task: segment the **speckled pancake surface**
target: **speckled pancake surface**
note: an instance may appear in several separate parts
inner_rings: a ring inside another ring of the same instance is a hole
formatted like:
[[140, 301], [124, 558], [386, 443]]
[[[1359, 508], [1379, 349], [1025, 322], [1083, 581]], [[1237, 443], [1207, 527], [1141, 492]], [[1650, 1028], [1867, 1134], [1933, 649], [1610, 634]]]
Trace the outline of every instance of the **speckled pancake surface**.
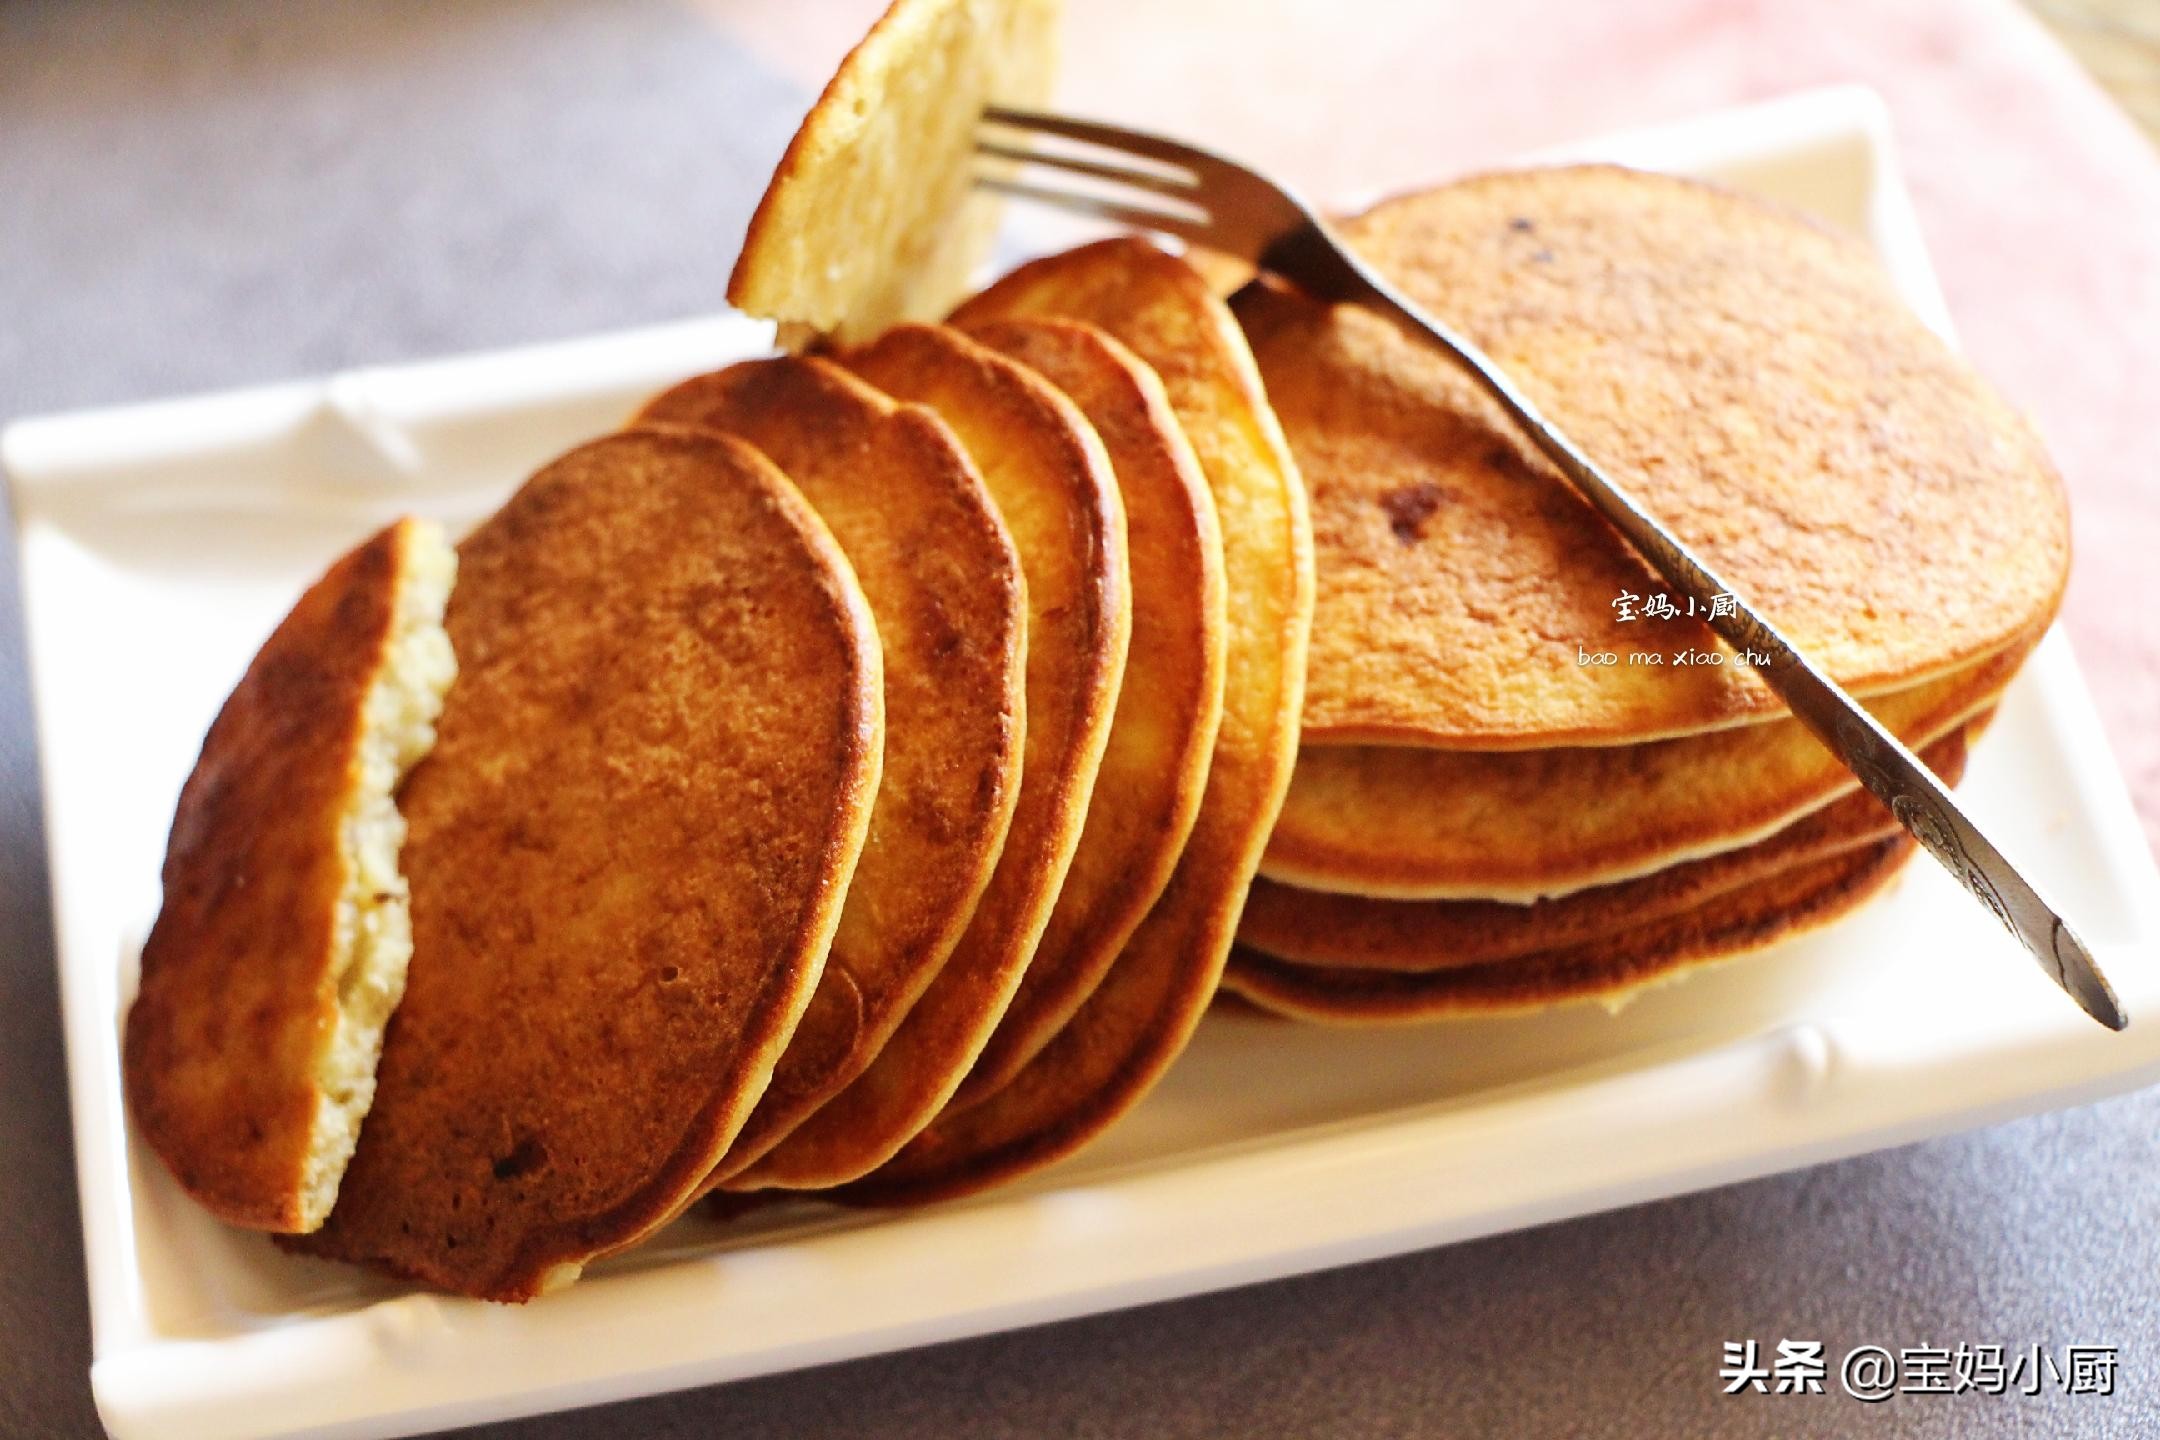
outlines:
[[[2062, 485], [2029, 426], [1901, 304], [1863, 246], [1793, 213], [1702, 183], [1603, 166], [1492, 173], [1383, 202], [1340, 227], [1354, 248], [1487, 351], [1553, 419], [1849, 690], [1877, 694], [1967, 666], [2035, 628], [2054, 610], [2067, 574], [2069, 535]], [[1478, 749], [1640, 741], [1774, 715], [1779, 702], [1748, 670], [1630, 665], [1629, 655], [1718, 648], [1702, 620], [1622, 620], [1614, 600], [1666, 591], [1448, 359], [1365, 312], [1250, 289], [1238, 306], [1313, 498], [1319, 581], [1306, 725], [1308, 743], [1401, 743]], [[1615, 667], [1580, 665], [1581, 653], [1618, 655]]]
[[1024, 265], [958, 311], [955, 323], [970, 327], [995, 318], [1062, 317], [1099, 325], [1158, 373], [1215, 498], [1224, 546], [1228, 625], [1223, 711], [1199, 815], [1167, 887], [1095, 990], [1041, 1052], [1006, 1084], [964, 1109], [944, 1115], [887, 1166], [837, 1195], [856, 1204], [906, 1203], [970, 1192], [1049, 1164], [1087, 1142], [1132, 1108], [1180, 1053], [1216, 987], [1244, 897], [1294, 762], [1312, 591], [1310, 531], [1300, 481], [1235, 322], [1191, 267], [1144, 242], [1119, 238]]
[[[1522, 903], [1633, 878], [1674, 864], [1755, 843], [1857, 786], [1856, 780], [1797, 720], [1787, 719], [1634, 745], [1481, 752], [1387, 746], [1305, 747], [1261, 869], [1268, 878], [1302, 888], [1393, 899], [1496, 899]], [[1867, 700], [1867, 708], [1910, 745], [1926, 745], [1990, 706], [2031, 647], [2024, 641], [1954, 675]]]
[[970, 332], [977, 339], [1044, 376], [1078, 406], [1104, 443], [1124, 502], [1133, 593], [1131, 641], [1123, 683], [1083, 834], [1042, 938], [1003, 1017], [951, 1104], [961, 1106], [997, 1088], [1036, 1054], [1094, 988], [1167, 882], [1197, 814], [1221, 712], [1225, 623], [1222, 539], [1205, 477], [1156, 374], [1127, 348], [1096, 327], [1067, 320], [992, 321]]
[[[363, 1091], [372, 1083], [373, 1054], [342, 1058], [334, 1052], [350, 1010], [371, 1009], [370, 1052], [402, 985], [409, 945], [403, 889], [393, 873], [370, 878], [397, 903], [395, 954], [387, 967], [371, 966], [363, 932], [393, 917], [366, 915], [350, 892], [369, 860], [395, 871], [396, 813], [387, 814], [389, 856], [358, 854], [351, 830], [367, 823], [364, 794], [373, 782], [385, 807], [397, 778], [427, 745], [437, 686], [412, 738], [376, 760], [388, 772], [370, 777], [370, 732], [384, 726], [378, 695], [399, 660], [401, 600], [410, 587], [422, 537], [410, 519], [386, 528], [338, 560], [302, 597], [261, 648], [216, 717], [180, 795], [163, 869], [164, 902], [142, 952], [139, 990], [127, 1016], [123, 1047], [124, 1086], [137, 1129], [187, 1192], [227, 1224], [296, 1233], [319, 1225], [339, 1176], [319, 1174], [328, 1119], [347, 1132], [358, 1116], [332, 1114], [344, 1103], [365, 1113], [366, 1096], [333, 1094], [336, 1085]], [[437, 588], [429, 621], [439, 646], [442, 592]], [[337, 1170], [350, 1154], [351, 1135], [337, 1136]], [[356, 1059], [364, 1073], [335, 1075], [341, 1059]]]
[[649, 403], [645, 417], [724, 430], [757, 446], [795, 480], [847, 553], [871, 606], [883, 644], [886, 722], [883, 775], [863, 860], [856, 870], [823, 978], [765, 1097], [716, 1173], [726, 1174], [755, 1162], [868, 1067], [951, 954], [989, 884], [1019, 797], [1025, 703], [1026, 586], [1012, 541], [978, 472], [949, 428], [924, 407], [899, 404], [822, 358], [784, 357], [744, 363], [685, 382]]
[[1065, 397], [1040, 377], [947, 327], [902, 324], [841, 360], [884, 393], [928, 407], [952, 428], [978, 469], [1012, 536], [1027, 584], [1026, 730], [1019, 798], [996, 869], [960, 942], [868, 1068], [758, 1162], [727, 1180], [738, 1188], [819, 1188], [856, 1178], [889, 1157], [943, 1108], [997, 1025], [1040, 939], [1076, 849], [1114, 712], [1129, 643], [1131, 598], [1124, 515], [1111, 465], [1094, 430]]
[[373, 1263], [452, 1292], [518, 1301], [572, 1279], [584, 1262], [646, 1235], [681, 1207], [747, 1116], [810, 995], [866, 832], [883, 728], [879, 652], [869, 609], [833, 537], [780, 472], [746, 445], [708, 432], [639, 429], [596, 440], [550, 463], [465, 541], [446, 623], [462, 667], [441, 716], [437, 746], [403, 788], [415, 950], [407, 990], [385, 1043], [376, 1102], [328, 1225], [292, 1243], [307, 1253]]
[[1698, 908], [1574, 945], [1487, 964], [1423, 973], [1294, 965], [1240, 948], [1233, 956], [1223, 981], [1227, 989], [1279, 1014], [1314, 1021], [1349, 1023], [1399, 1023], [1456, 1016], [1531, 1011], [1569, 1000], [1598, 999], [1613, 1005], [1648, 985], [1675, 978], [1705, 964], [1738, 958], [1832, 922], [1857, 907], [1883, 886], [1916, 848], [1903, 835], [1789, 869], [1730, 893], [1713, 897]]
[[[1752, 845], [1672, 866], [1647, 875], [1527, 905], [1475, 900], [1397, 901], [1304, 890], [1263, 880], [1255, 884], [1239, 924], [1239, 947], [1297, 965], [1418, 972], [1462, 968], [1546, 951], [1679, 913], [1780, 872], [1889, 838], [1900, 831], [1894, 816], [1870, 794], [1857, 790]], [[1963, 771], [1970, 726], [1923, 749], [1921, 757], [1946, 783], [1955, 784]]]

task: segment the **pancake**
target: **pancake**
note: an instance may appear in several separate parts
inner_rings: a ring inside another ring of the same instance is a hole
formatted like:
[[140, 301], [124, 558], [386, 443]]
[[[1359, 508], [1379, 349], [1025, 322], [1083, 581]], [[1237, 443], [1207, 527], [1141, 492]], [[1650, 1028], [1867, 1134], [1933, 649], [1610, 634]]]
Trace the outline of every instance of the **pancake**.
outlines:
[[1199, 815], [1166, 888], [1099, 985], [1042, 1051], [999, 1090], [937, 1121], [880, 1171], [836, 1194], [859, 1205], [909, 1203], [971, 1192], [1052, 1163], [1111, 1125], [1145, 1094], [1182, 1049], [1216, 987], [1245, 894], [1294, 762], [1312, 591], [1310, 534], [1301, 483], [1234, 321], [1191, 267], [1144, 242], [1121, 237], [1024, 265], [959, 310], [954, 323], [972, 327], [996, 318], [1060, 316], [1097, 325], [1128, 346], [1158, 374], [1215, 499], [1224, 547], [1228, 627], [1223, 709]]
[[1239, 948], [1224, 975], [1225, 987], [1275, 1012], [1304, 1020], [1347, 1023], [1397, 1023], [1465, 1015], [1528, 1012], [1564, 1001], [1595, 998], [1614, 1008], [1650, 984], [1678, 978], [1693, 968], [1755, 952], [1841, 918], [1881, 888], [1914, 851], [1911, 839], [1902, 836], [1786, 870], [1686, 912], [1596, 939], [1499, 962], [1423, 973], [1299, 966]]
[[1034, 1056], [1094, 988], [1166, 884], [1195, 819], [1221, 714], [1225, 617], [1221, 533], [1205, 478], [1155, 372], [1097, 327], [1052, 319], [989, 322], [971, 332], [975, 338], [1042, 375], [1070, 398], [1099, 435], [1112, 462], [1126, 513], [1133, 602], [1130, 646], [1122, 688], [1095, 789], [1105, 802], [1092, 805], [1049, 923], [1003, 1017], [951, 1104], [958, 1107], [995, 1089]]
[[[1262, 880], [1255, 885], [1239, 924], [1240, 946], [1297, 965], [1420, 972], [1462, 968], [1550, 950], [1699, 907], [1705, 902], [1784, 871], [1893, 837], [1901, 829], [1887, 808], [1865, 791], [1855, 791], [1752, 845], [1670, 867], [1641, 877], [1527, 905], [1490, 901], [1393, 901], [1301, 890]], [[1963, 772], [1968, 732], [1961, 729], [1923, 750], [1922, 759], [1948, 783], [1954, 785]]]
[[433, 722], [457, 667], [441, 624], [456, 562], [437, 526], [409, 519], [391, 525], [334, 563], [271, 634], [214, 720], [179, 799], [163, 870], [164, 902], [141, 955], [140, 984], [125, 1025], [122, 1078], [139, 1133], [190, 1195], [226, 1223], [277, 1232], [310, 1232], [328, 1215], [373, 1095], [383, 1027], [402, 994], [411, 947], [407, 888], [397, 866], [404, 828], [392, 797], [405, 772], [434, 744]]
[[820, 1188], [861, 1176], [894, 1153], [942, 1108], [995, 1028], [1036, 948], [1077, 846], [1116, 704], [1130, 639], [1131, 601], [1124, 514], [1108, 458], [1086, 419], [1048, 382], [949, 328], [903, 324], [842, 362], [886, 394], [933, 409], [958, 435], [1002, 514], [1021, 560], [1027, 601], [1025, 754], [1016, 808], [997, 867], [963, 937], [868, 1068], [752, 1166], [720, 1172], [738, 1188]]
[[[1305, 748], [1262, 867], [1268, 878], [1302, 888], [1401, 900], [1486, 899], [1523, 903], [1629, 879], [1763, 839], [1857, 786], [1858, 782], [1797, 720], [1789, 719], [1635, 745], [1476, 752], [1386, 746]], [[2034, 642], [2029, 639], [1962, 672], [1863, 703], [1907, 744], [1925, 746], [1991, 705]]]
[[586, 1261], [640, 1239], [679, 1209], [743, 1124], [810, 997], [868, 826], [884, 723], [878, 642], [868, 606], [827, 527], [772, 464], [728, 436], [644, 428], [593, 441], [549, 464], [460, 546], [461, 576], [445, 620], [463, 672], [441, 715], [438, 745], [403, 788], [415, 947], [407, 991], [384, 1044], [376, 1101], [328, 1224], [291, 1244], [313, 1255], [368, 1262], [455, 1293], [515, 1302], [572, 1280]]
[[[2038, 628], [2055, 610], [2067, 575], [2069, 535], [2062, 485], [2029, 426], [1901, 304], [1864, 247], [1797, 215], [1701, 182], [1594, 166], [1490, 174], [1386, 201], [1340, 227], [1351, 246], [1484, 349], [1571, 436], [1851, 692], [1878, 694], [1965, 668]], [[1668, 592], [1449, 359], [1378, 317], [1256, 288], [1239, 296], [1238, 311], [1312, 492], [1319, 584], [1306, 727], [1307, 744], [1390, 743], [1481, 749], [1637, 742], [1777, 715], [1781, 704], [1747, 669], [1630, 665], [1628, 655], [1721, 648], [1702, 620], [1620, 620], [1615, 599]], [[1621, 656], [1613, 668], [1578, 664], [1582, 652]]]
[[1180, 256], [1201, 275], [1213, 293], [1227, 302], [1261, 273], [1250, 259], [1195, 243], [1188, 243]]
[[950, 429], [924, 408], [896, 403], [824, 359], [783, 358], [748, 362], [683, 383], [649, 403], [644, 416], [727, 431], [757, 446], [791, 475], [847, 553], [876, 617], [884, 654], [886, 726], [883, 773], [864, 858], [856, 870], [818, 992], [763, 1101], [716, 1172], [723, 1174], [755, 1162], [868, 1067], [952, 953], [990, 882], [1020, 795], [1025, 702], [1026, 588], [1017, 553], [986, 487]]
[[868, 340], [896, 320], [935, 318], [963, 294], [989, 250], [999, 213], [990, 195], [972, 189], [976, 120], [987, 102], [1042, 109], [1054, 80], [1059, 0], [896, 0], [848, 56], [797, 130], [751, 220], [728, 287], [728, 300], [750, 314], [780, 320], [784, 337], [832, 333], [844, 344]]

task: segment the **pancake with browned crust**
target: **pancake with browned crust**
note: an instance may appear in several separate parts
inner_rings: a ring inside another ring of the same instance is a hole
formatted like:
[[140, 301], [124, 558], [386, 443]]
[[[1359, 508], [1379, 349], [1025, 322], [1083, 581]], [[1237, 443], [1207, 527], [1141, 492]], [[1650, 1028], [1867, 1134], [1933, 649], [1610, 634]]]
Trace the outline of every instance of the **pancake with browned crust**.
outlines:
[[[2062, 485], [2030, 427], [1901, 303], [1865, 248], [1796, 214], [1699, 182], [1603, 166], [1494, 173], [1386, 201], [1340, 227], [1351, 246], [1487, 352], [1561, 428], [1847, 689], [1873, 695], [1965, 668], [2039, 627], [2054, 612], [2068, 572], [2069, 533]], [[1732, 666], [1675, 668], [1671, 657], [1721, 646], [1701, 619], [1653, 620], [1620, 618], [1623, 591], [1644, 602], [1667, 591], [1448, 357], [1376, 316], [1255, 287], [1237, 301], [1269, 389], [1312, 491], [1319, 583], [1306, 724], [1307, 744], [1392, 743], [1483, 749], [1633, 742], [1765, 718], [1782, 707], [1753, 673]], [[1611, 668], [1577, 663], [1600, 651], [1620, 657]]]
[[1306, 1020], [1343, 1023], [1400, 1023], [1454, 1016], [1525, 1012], [1572, 1000], [1595, 999], [1614, 1006], [1648, 985], [1678, 978], [1694, 968], [1750, 954], [1841, 918], [1879, 890], [1914, 851], [1910, 838], [1901, 836], [1795, 867], [1677, 915], [1569, 946], [1486, 964], [1423, 973], [1294, 965], [1240, 947], [1222, 979], [1226, 988], [1280, 1014]]
[[[1787, 719], [1634, 745], [1481, 752], [1386, 746], [1305, 748], [1262, 867], [1268, 878], [1301, 888], [1400, 900], [1493, 899], [1524, 903], [1631, 878], [1758, 841], [1858, 786], [1853, 774], [1796, 720]], [[1865, 701], [1866, 707], [1907, 744], [1926, 745], [1991, 706], [2034, 642], [2029, 639], [1951, 676]]]
[[573, 1279], [587, 1260], [634, 1242], [678, 1211], [749, 1115], [812, 992], [867, 830], [882, 741], [882, 688], [876, 628], [843, 554], [818, 516], [769, 461], [726, 435], [641, 428], [594, 441], [550, 463], [465, 541], [446, 624], [462, 665], [432, 751], [403, 788], [416, 959], [384, 1048], [376, 1101], [329, 1223], [292, 1244], [310, 1254], [372, 1263], [458, 1294], [516, 1302]]
[[857, 869], [819, 990], [764, 1099], [720, 1167], [723, 1174], [756, 1161], [866, 1070], [953, 952], [989, 883], [1020, 795], [1027, 649], [1026, 585], [1012, 541], [978, 472], [950, 429], [924, 406], [901, 405], [825, 360], [786, 357], [745, 363], [683, 383], [649, 403], [643, 416], [725, 430], [759, 447], [790, 475], [833, 530], [869, 598], [883, 644], [886, 716], [884, 770], [865, 856]]
[[891, 1163], [837, 1196], [858, 1204], [907, 1203], [974, 1191], [1051, 1163], [1085, 1143], [1137, 1104], [1181, 1051], [1216, 988], [1242, 903], [1294, 763], [1312, 592], [1310, 533], [1301, 482], [1234, 320], [1191, 267], [1142, 241], [1115, 238], [1024, 265], [958, 311], [955, 323], [974, 326], [996, 318], [1051, 316], [1093, 323], [1119, 339], [1157, 372], [1214, 495], [1224, 546], [1228, 626], [1223, 710], [1200, 812], [1171, 880], [1100, 984], [1040, 1053], [999, 1090], [935, 1122]]
[[845, 344], [868, 340], [895, 320], [935, 318], [963, 294], [990, 248], [998, 213], [992, 196], [973, 187], [977, 117], [989, 102], [1041, 109], [1054, 81], [1059, 0], [895, 0], [842, 63], [790, 142], [749, 225], [729, 286], [728, 299], [747, 313], [778, 320], [789, 339], [831, 333]]
[[726, 1178], [735, 1188], [820, 1188], [856, 1178], [891, 1156], [944, 1106], [997, 1025], [1043, 933], [1077, 846], [1117, 701], [1129, 642], [1132, 602], [1123, 508], [1108, 457], [1084, 415], [1041, 377], [947, 327], [902, 325], [841, 361], [886, 394], [933, 409], [957, 434], [1003, 516], [1021, 560], [1027, 595], [1026, 738], [1019, 799], [997, 868], [962, 939], [870, 1066], [760, 1160]]
[[1165, 887], [1196, 817], [1221, 713], [1225, 623], [1222, 539], [1206, 480], [1156, 374], [1124, 346], [1096, 327], [1065, 320], [992, 321], [969, 332], [977, 339], [1042, 375], [1070, 398], [1101, 437], [1125, 505], [1133, 597], [1131, 640], [1122, 688], [1095, 788], [1103, 803], [1093, 804], [1049, 922], [1003, 1018], [950, 1104], [958, 1108], [998, 1087], [1034, 1056], [1101, 980], [1124, 943]]
[[402, 519], [341, 558], [307, 591], [268, 639], [216, 717], [179, 799], [163, 871], [164, 903], [142, 952], [139, 989], [124, 1027], [123, 1081], [139, 1132], [189, 1194], [226, 1223], [285, 1233], [314, 1230], [329, 1212], [373, 1094], [383, 1027], [403, 990], [411, 943], [407, 888], [397, 868], [404, 827], [392, 799], [399, 780], [434, 742], [433, 722], [456, 666], [441, 621], [456, 561], [436, 526]]
[[[1633, 879], [1527, 905], [1493, 901], [1396, 901], [1297, 889], [1265, 880], [1256, 883], [1239, 924], [1239, 945], [1272, 958], [1299, 965], [1423, 972], [1466, 967], [1537, 953], [1682, 912], [1771, 875], [1894, 836], [1901, 827], [1873, 795], [1857, 790], [1752, 845], [1680, 864]], [[1963, 772], [1969, 729], [1955, 732], [1921, 751], [1921, 758], [1947, 783], [1954, 784]]]

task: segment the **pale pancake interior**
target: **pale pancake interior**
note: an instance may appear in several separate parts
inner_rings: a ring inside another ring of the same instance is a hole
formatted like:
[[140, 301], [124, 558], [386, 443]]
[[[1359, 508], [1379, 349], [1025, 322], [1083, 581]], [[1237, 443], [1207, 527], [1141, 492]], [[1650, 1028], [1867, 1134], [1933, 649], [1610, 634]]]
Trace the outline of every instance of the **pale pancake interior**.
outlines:
[[373, 1094], [384, 1025], [401, 996], [411, 949], [407, 886], [398, 869], [404, 826], [395, 797], [401, 778], [434, 741], [433, 724], [456, 668], [442, 624], [456, 561], [435, 525], [408, 518], [386, 528], [338, 559], [299, 599], [262, 646], [216, 716], [179, 798], [162, 871], [164, 901], [144, 948], [123, 1035], [123, 1083], [139, 1131], [186, 1191], [226, 1223], [288, 1235], [316, 1230], [333, 1204]]
[[748, 313], [780, 321], [787, 335], [830, 334], [844, 343], [864, 342], [898, 319], [932, 319], [961, 295], [988, 251], [999, 213], [990, 196], [972, 189], [976, 119], [988, 102], [1042, 109], [1054, 79], [1059, 0], [896, 0], [845, 60], [797, 131], [752, 220], [727, 291], [730, 302]]
[[406, 533], [405, 558], [381, 671], [366, 694], [352, 807], [339, 824], [338, 841], [348, 879], [337, 901], [330, 980], [336, 995], [335, 1022], [316, 1067], [314, 1082], [320, 1093], [302, 1178], [301, 1229], [314, 1230], [328, 1217], [372, 1099], [385, 1026], [403, 993], [412, 947], [409, 887], [397, 864], [406, 829], [395, 800], [398, 784], [435, 743], [434, 723], [456, 674], [456, 661], [442, 620], [456, 574], [456, 556], [437, 524], [415, 522]]

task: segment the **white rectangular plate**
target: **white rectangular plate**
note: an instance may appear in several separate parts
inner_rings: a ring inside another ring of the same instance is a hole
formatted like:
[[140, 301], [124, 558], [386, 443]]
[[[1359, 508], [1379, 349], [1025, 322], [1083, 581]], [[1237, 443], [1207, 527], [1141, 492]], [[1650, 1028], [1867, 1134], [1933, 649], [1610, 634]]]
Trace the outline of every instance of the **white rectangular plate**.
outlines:
[[[131, 1141], [120, 1096], [116, 1039], [176, 794], [215, 706], [301, 584], [359, 536], [407, 509], [469, 522], [552, 453], [615, 424], [644, 396], [673, 379], [765, 348], [763, 327], [722, 319], [497, 355], [356, 373], [244, 393], [26, 422], [0, 437], [20, 528], [94, 1326], [93, 1390], [119, 1437], [384, 1436], [659, 1391], [1096, 1311], [1446, 1242], [1784, 1169], [2138, 1086], [2160, 1072], [2160, 952], [2153, 865], [2064, 640], [2046, 642], [1975, 755], [1964, 792], [2074, 916], [2140, 1024], [2116, 1037], [2087, 1022], [1943, 875], [1921, 862], [1880, 901], [1832, 930], [1646, 996], [1615, 1017], [1588, 1005], [1527, 1017], [1365, 1032], [1212, 1017], [1164, 1086], [1099, 1145], [1034, 1182], [966, 1203], [880, 1218], [803, 1207], [730, 1231], [688, 1221], [565, 1293], [519, 1309], [448, 1300], [285, 1255], [203, 1217]], [[1869, 239], [1918, 313], [1948, 329], [1874, 96], [1841, 88], [1617, 138], [1570, 152], [1720, 178], [1805, 206]]]

